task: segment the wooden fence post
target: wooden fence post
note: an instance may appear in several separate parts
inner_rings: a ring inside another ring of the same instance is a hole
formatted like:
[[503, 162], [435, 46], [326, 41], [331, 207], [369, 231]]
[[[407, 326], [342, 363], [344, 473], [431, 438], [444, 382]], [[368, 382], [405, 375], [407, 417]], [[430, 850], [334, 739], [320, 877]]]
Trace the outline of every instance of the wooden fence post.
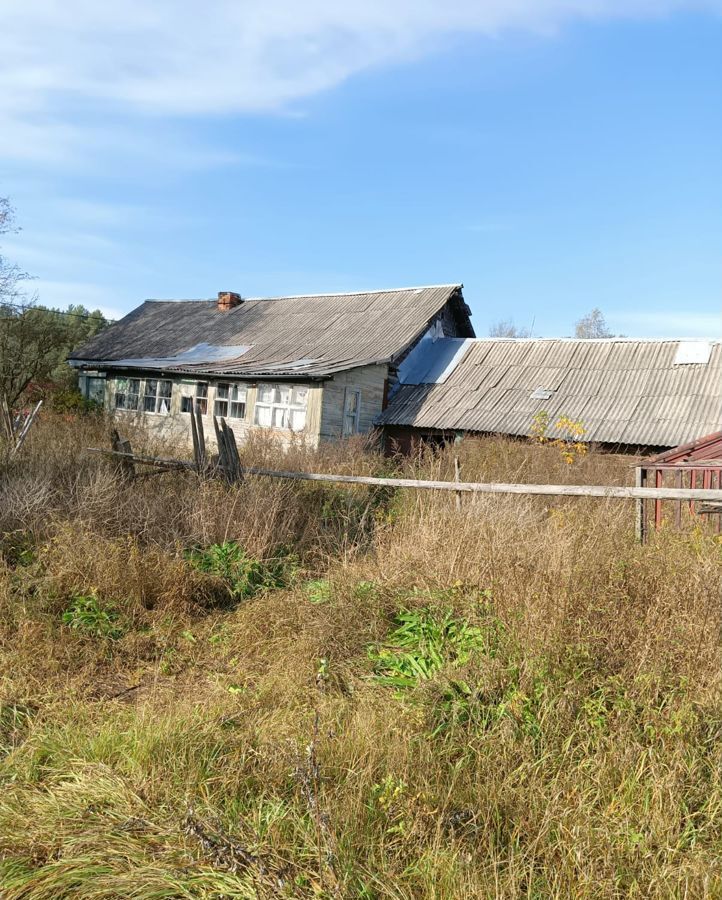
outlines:
[[[645, 499], [641, 498], [636, 500], [635, 521], [635, 537], [638, 542], [644, 544], [646, 540], [646, 503]], [[637, 466], [635, 469], [635, 487], [644, 488], [646, 484], [646, 472], [643, 466]]]
[[[460, 465], [458, 457], [455, 454], [454, 459], [454, 466], [455, 480], [458, 484], [461, 480], [460, 473]], [[459, 491], [457, 491], [455, 500], [456, 510], [460, 511], [462, 507], [462, 493]]]

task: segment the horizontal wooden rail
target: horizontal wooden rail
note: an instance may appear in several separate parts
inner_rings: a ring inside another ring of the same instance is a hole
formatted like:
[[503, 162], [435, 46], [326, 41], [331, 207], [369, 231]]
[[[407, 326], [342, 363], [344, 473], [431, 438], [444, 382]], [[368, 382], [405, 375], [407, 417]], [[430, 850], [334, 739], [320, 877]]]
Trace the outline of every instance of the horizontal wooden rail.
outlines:
[[[425, 480], [297, 472], [253, 467], [243, 467], [243, 475], [250, 475], [317, 482], [365, 485], [383, 487], [435, 490], [481, 494], [500, 494], [589, 497], [634, 500], [649, 499], [686, 500], [722, 502], [722, 489], [690, 489], [659, 487], [652, 488], [633, 486], [572, 485], [509, 483], [487, 483]], [[154, 465], [170, 469], [191, 470], [196, 468], [194, 462], [144, 456], [94, 448], [87, 448], [91, 452], [132, 459], [136, 463]]]
[[299, 473], [250, 467], [244, 467], [244, 474], [323, 482], [448, 491], [473, 493], [594, 497], [622, 499], [648, 499], [703, 500], [722, 502], [722, 490], [665, 488], [647, 488], [618, 486], [488, 483], [420, 480], [397, 478], [385, 478], [328, 474]]

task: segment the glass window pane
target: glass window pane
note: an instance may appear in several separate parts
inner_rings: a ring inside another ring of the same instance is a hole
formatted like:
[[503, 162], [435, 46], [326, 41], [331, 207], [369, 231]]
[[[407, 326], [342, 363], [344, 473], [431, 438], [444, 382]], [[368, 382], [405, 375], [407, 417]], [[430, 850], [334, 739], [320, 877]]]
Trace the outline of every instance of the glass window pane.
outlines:
[[255, 410], [255, 424], [264, 427], [270, 427], [271, 423], [271, 408], [267, 406], [259, 406], [257, 403]]
[[169, 399], [172, 394], [172, 382], [169, 380], [163, 380], [159, 382], [159, 395], [161, 398], [165, 398]]
[[240, 402], [232, 401], [230, 405], [230, 417], [242, 419], [246, 418], [245, 417], [245, 410], [246, 406], [245, 402]]
[[189, 413], [192, 411], [193, 397], [183, 396], [181, 398], [181, 413]]
[[274, 397], [274, 385], [262, 384], [258, 386], [258, 401], [267, 404], [272, 402]]
[[273, 426], [277, 428], [287, 428], [288, 415], [288, 411], [285, 407], [275, 406], [273, 409]]
[[277, 389], [277, 398], [276, 402], [287, 406], [290, 401], [290, 387], [286, 385], [279, 385]]
[[305, 428], [306, 415], [306, 411], [302, 409], [292, 409], [290, 413], [290, 428], [294, 431], [301, 431]]
[[216, 390], [216, 396], [221, 399], [227, 399], [229, 395], [229, 385], [226, 383], [218, 383]]
[[208, 392], [208, 384], [204, 383], [198, 383], [196, 387], [196, 397], [200, 399], [203, 398], [207, 398]]
[[308, 388], [304, 386], [302, 387], [293, 387], [291, 403], [295, 406], [307, 406]]

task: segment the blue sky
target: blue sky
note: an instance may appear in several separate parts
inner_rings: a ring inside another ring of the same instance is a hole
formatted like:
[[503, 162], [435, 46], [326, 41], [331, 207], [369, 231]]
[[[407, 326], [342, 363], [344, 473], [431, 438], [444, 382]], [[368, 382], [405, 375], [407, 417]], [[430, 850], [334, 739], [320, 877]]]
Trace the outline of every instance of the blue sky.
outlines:
[[248, 296], [344, 290], [462, 281], [479, 336], [495, 321], [509, 318], [541, 335], [571, 334], [575, 320], [597, 305], [613, 330], [633, 336], [722, 336], [722, 0], [695, 3], [682, 0], [352, 0], [265, 1], [127, 0], [116, 9], [84, 0], [0, 0], [0, 194], [12, 197], [23, 232], [4, 241], [4, 252], [38, 277], [32, 286], [47, 305], [79, 302], [117, 317], [148, 297], [207, 297], [231, 289]]

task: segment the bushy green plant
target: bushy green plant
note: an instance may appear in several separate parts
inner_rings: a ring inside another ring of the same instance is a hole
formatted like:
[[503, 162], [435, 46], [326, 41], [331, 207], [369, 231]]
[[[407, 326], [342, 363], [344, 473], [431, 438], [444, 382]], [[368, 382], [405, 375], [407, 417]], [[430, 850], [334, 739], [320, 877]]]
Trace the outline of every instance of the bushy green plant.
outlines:
[[471, 625], [464, 619], [455, 617], [451, 611], [435, 612], [427, 608], [417, 609], [403, 609], [394, 617], [395, 626], [384, 645], [370, 648], [369, 657], [373, 662], [377, 679], [380, 683], [400, 688], [414, 687], [419, 681], [430, 679], [433, 674], [447, 665], [458, 666], [466, 663], [473, 652], [484, 647], [485, 641], [481, 629]]
[[232, 596], [240, 600], [247, 599], [262, 591], [282, 588], [287, 584], [290, 564], [290, 558], [281, 556], [266, 560], [260, 560], [250, 555], [237, 542], [227, 541], [221, 544], [213, 544], [206, 548], [192, 549], [187, 555], [188, 560], [200, 571], [219, 577], [225, 581]]
[[95, 636], [114, 640], [120, 638], [124, 632], [117, 610], [111, 604], [102, 604], [98, 597], [92, 593], [88, 595], [76, 595], [72, 600], [70, 605], [62, 615], [62, 623], [69, 627]]

